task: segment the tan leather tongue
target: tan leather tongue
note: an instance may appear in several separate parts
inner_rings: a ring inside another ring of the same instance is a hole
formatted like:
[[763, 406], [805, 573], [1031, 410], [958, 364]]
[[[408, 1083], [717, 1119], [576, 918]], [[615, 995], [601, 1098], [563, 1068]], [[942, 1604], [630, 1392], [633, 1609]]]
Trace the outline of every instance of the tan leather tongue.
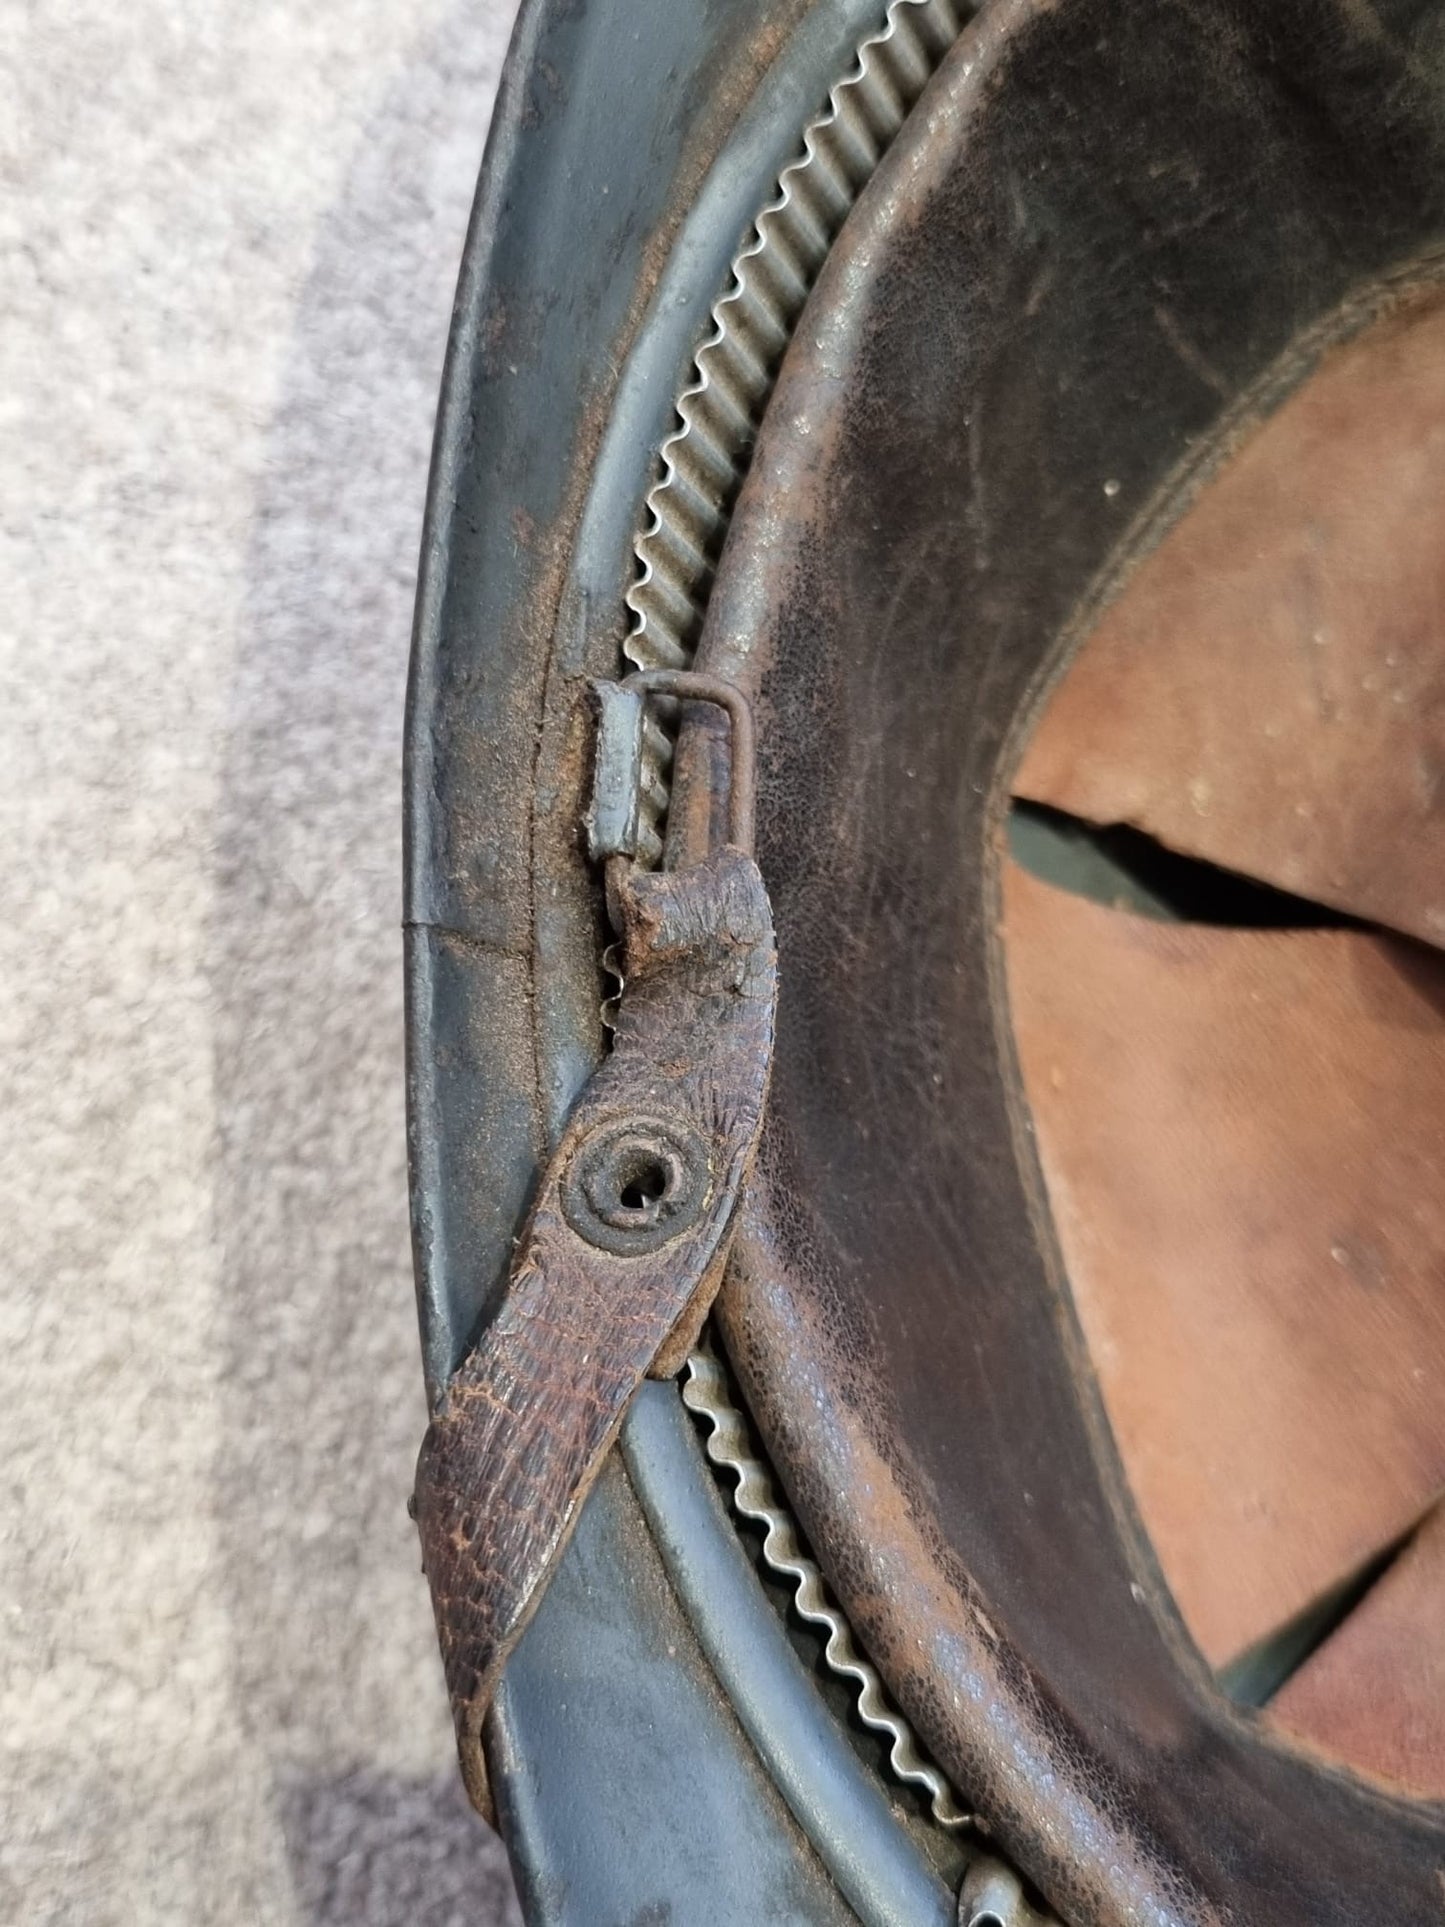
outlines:
[[1332, 1636], [1313, 1655], [1270, 1704], [1269, 1716], [1281, 1730], [1417, 1796], [1445, 1801], [1445, 1508], [1436, 1508], [1402, 1554]]
[[[1438, 1515], [1398, 1552], [1445, 1486], [1445, 955], [1373, 929], [1245, 929], [1151, 922], [1052, 888], [1009, 862], [1005, 878], [1008, 982], [1025, 1085], [1065, 1265], [1129, 1482], [1180, 1611], [1208, 1660], [1238, 1680], [1298, 1638], [1306, 1659], [1266, 1713], [1283, 1729], [1411, 1790], [1445, 1798], [1445, 1530]], [[1242, 421], [1231, 453], [1108, 605], [1045, 710], [1016, 777], [1016, 794], [1098, 825], [1130, 824], [1169, 849], [1435, 946], [1445, 946], [1445, 295], [1427, 287], [1328, 353], [1259, 427]]]
[[1052, 888], [1010, 863], [1005, 866], [1005, 951], [1013, 1022], [1044, 1175], [1074, 1299], [1133, 1493], [1181, 1612], [1208, 1660], [1221, 1667], [1312, 1605], [1412, 1527], [1445, 1483], [1445, 960], [1413, 943], [1358, 930], [1238, 930], [1148, 921]]
[[1016, 792], [1099, 823], [1130, 822], [1176, 849], [1436, 943], [1445, 942], [1445, 297], [1430, 289], [1326, 355], [1315, 373], [1251, 436], [1138, 569], [1103, 616], [1042, 717], [1017, 776]]

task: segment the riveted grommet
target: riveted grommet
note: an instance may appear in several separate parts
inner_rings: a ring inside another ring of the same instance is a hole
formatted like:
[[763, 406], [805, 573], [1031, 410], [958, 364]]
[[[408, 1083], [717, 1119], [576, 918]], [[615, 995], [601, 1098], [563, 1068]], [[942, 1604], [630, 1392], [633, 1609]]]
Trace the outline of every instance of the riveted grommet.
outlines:
[[568, 1223], [578, 1235], [596, 1247], [618, 1257], [643, 1256], [660, 1249], [693, 1227], [703, 1214], [714, 1192], [707, 1140], [683, 1120], [639, 1116], [602, 1123], [580, 1141], [559, 1184], [560, 1202]]

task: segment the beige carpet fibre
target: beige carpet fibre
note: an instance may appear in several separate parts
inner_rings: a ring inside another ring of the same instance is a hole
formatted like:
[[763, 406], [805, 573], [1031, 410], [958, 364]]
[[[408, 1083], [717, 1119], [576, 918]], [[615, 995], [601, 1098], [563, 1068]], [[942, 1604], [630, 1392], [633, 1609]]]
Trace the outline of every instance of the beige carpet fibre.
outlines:
[[452, 293], [511, 0], [0, 0], [3, 463], [0, 467], [0, 1254], [0, 1920], [21, 1927], [478, 1927], [517, 1919], [503, 1854], [458, 1793], [426, 1594], [405, 1502], [423, 1417], [407, 1236], [402, 1066], [400, 761], [403, 695], [425, 475]]

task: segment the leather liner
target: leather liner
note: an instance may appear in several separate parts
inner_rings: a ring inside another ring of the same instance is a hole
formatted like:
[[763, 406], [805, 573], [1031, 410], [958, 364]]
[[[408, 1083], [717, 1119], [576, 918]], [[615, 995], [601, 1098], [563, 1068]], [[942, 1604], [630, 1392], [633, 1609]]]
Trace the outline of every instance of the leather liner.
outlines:
[[[760, 855], [777, 911], [783, 989], [773, 1098], [755, 1186], [718, 1316], [748, 1402], [828, 1579], [905, 1714], [1066, 1919], [1101, 1923], [1438, 1921], [1444, 1832], [1438, 1812], [1381, 1796], [1283, 1746], [1225, 1703], [1183, 1635], [1133, 1517], [1059, 1273], [1012, 1059], [997, 942], [996, 832], [1019, 741], [1130, 543], [1131, 524], [1156, 526], [1240, 399], [1309, 332], [1354, 326], [1357, 305], [1445, 234], [1439, 10], [1184, 0], [1168, 9], [1073, 2], [998, 7], [960, 40], [842, 232], [790, 348], [721, 562], [699, 658], [752, 694], [760, 717]], [[706, 734], [689, 726], [680, 746], [668, 833], [685, 843], [710, 829], [716, 794]]]

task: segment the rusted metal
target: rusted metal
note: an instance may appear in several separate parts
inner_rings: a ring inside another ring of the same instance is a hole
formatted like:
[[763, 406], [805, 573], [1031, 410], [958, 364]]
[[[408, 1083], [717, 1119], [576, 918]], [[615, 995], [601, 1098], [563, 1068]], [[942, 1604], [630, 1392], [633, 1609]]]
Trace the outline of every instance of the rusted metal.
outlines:
[[[733, 847], [749, 851], [753, 848], [756, 789], [755, 733], [751, 705], [736, 685], [722, 678], [694, 670], [654, 669], [637, 671], [624, 678], [619, 688], [629, 694], [665, 696], [692, 703], [708, 704], [726, 713], [730, 728], [727, 761], [727, 840]], [[645, 781], [639, 758], [638, 783]], [[613, 854], [599, 849], [597, 854]]]
[[646, 702], [650, 695], [710, 705], [726, 713], [730, 731], [727, 786], [727, 841], [735, 848], [752, 851], [756, 786], [754, 732], [751, 707], [735, 686], [717, 677], [680, 669], [634, 671], [620, 682], [598, 681], [592, 687], [599, 714], [592, 797], [585, 819], [590, 853], [595, 861], [651, 855], [640, 816], [647, 776], [643, 757], [648, 725]]

